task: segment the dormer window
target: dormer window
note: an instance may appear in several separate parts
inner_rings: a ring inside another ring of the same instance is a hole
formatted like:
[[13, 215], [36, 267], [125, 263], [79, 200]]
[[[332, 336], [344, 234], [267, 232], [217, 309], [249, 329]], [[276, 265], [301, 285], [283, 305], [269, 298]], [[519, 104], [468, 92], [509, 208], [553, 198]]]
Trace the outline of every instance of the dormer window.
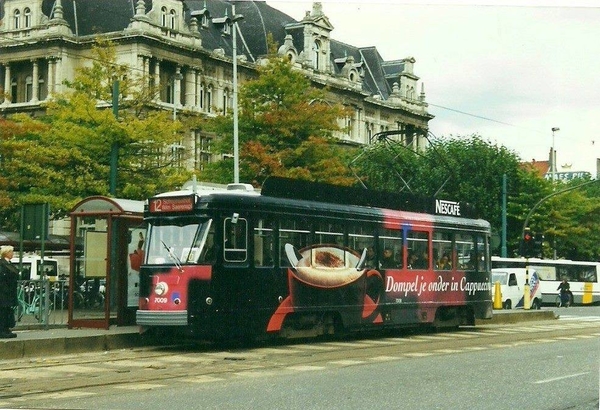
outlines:
[[314, 57], [313, 61], [314, 65], [314, 68], [318, 70], [319, 69], [319, 65], [320, 59], [319, 60], [321, 48], [321, 43], [319, 40], [315, 40], [314, 45], [314, 53], [313, 57]]
[[13, 17], [14, 25], [14, 29], [20, 29], [20, 25], [21, 13], [19, 9], [16, 9], [14, 12]]
[[32, 26], [32, 19], [31, 12], [30, 8], [25, 8], [24, 11], [24, 27], [27, 28], [31, 28]]
[[223, 29], [223, 33], [228, 35], [232, 34], [231, 33], [230, 25], [228, 24], [224, 24]]
[[195, 17], [199, 22], [199, 23], [202, 28], [206, 28], [209, 26], [210, 18], [210, 14], [208, 10], [204, 8], [204, 9], [192, 11], [191, 13], [191, 17]]

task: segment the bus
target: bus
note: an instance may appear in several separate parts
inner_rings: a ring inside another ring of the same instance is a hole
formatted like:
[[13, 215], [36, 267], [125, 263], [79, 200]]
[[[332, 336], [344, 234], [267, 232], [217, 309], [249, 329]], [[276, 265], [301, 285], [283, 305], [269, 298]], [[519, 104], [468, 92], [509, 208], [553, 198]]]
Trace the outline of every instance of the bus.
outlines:
[[564, 279], [568, 279], [573, 299], [571, 303], [587, 305], [600, 302], [600, 285], [597, 280], [600, 276], [600, 262], [595, 262], [577, 261], [560, 259], [556, 260], [549, 259], [529, 258], [508, 258], [492, 256], [492, 268], [525, 268], [534, 269], [537, 273], [539, 280], [539, 285], [543, 304], [560, 305], [560, 298], [558, 288], [560, 282]]
[[[475, 319], [490, 319], [492, 315], [491, 276], [489, 252], [490, 224], [485, 220], [469, 217], [467, 204], [352, 188], [280, 178], [269, 177], [259, 193], [247, 184], [230, 184], [227, 189], [205, 191], [197, 189], [160, 194], [146, 200], [144, 216], [148, 229], [143, 262], [140, 268], [140, 301], [135, 320], [142, 330], [182, 331], [197, 338], [217, 340], [272, 337], [313, 337], [358, 331], [425, 325], [446, 328], [475, 324]], [[385, 250], [392, 260], [384, 266], [382, 256]]]

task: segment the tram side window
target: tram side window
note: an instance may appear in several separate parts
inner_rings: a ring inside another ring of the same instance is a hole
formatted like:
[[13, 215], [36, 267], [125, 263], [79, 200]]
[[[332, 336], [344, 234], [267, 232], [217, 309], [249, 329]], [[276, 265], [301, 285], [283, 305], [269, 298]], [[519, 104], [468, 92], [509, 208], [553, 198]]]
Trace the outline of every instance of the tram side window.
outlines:
[[314, 244], [325, 245], [336, 245], [340, 247], [344, 246], [344, 231], [343, 226], [333, 223], [324, 222], [320, 222], [315, 225], [315, 231]]
[[430, 265], [429, 262], [429, 253], [428, 234], [427, 232], [409, 231], [407, 235], [408, 257], [408, 267], [412, 269], [428, 269]]
[[457, 261], [459, 269], [470, 270], [474, 270], [477, 265], [477, 255], [473, 235], [464, 233], [457, 233], [455, 236], [455, 242], [457, 257]]
[[224, 260], [227, 262], [243, 262], [247, 260], [247, 220], [235, 216], [231, 218], [225, 218], [224, 223]]
[[456, 267], [456, 263], [454, 255], [452, 243], [452, 234], [449, 232], [437, 231], [433, 233], [433, 245], [434, 269], [439, 270], [450, 270]]
[[477, 236], [477, 268], [479, 272], [484, 272], [488, 271], [489, 261], [487, 256], [488, 254], [487, 250], [489, 245], [488, 244], [487, 237]]
[[288, 243], [292, 244], [297, 250], [307, 247], [309, 244], [310, 231], [308, 222], [303, 220], [283, 220], [280, 222], [279, 233], [279, 257], [281, 266], [291, 266], [291, 265], [286, 255], [285, 246]]
[[273, 266], [273, 256], [272, 258], [274, 247], [274, 231], [272, 222], [263, 219], [259, 219], [254, 229], [254, 256], [255, 266]]
[[[381, 253], [379, 256], [380, 267], [384, 269], [397, 268], [401, 268], [403, 265], [403, 256], [402, 230], [382, 229], [379, 234], [379, 245], [378, 247]], [[425, 250], [427, 246], [425, 242]]]
[[357, 224], [348, 226], [348, 246], [357, 253], [360, 257], [365, 249], [368, 249], [365, 267], [373, 268], [377, 266], [376, 261], [374, 229], [373, 226]]

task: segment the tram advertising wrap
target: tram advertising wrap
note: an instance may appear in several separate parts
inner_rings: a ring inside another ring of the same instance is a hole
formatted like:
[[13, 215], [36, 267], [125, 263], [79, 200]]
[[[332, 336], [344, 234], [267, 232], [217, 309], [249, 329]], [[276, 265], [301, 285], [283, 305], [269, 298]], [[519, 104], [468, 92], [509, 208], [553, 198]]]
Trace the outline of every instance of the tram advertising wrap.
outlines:
[[[418, 325], [449, 327], [474, 324], [476, 319], [492, 318], [492, 305], [489, 248], [490, 226], [486, 221], [464, 217], [460, 202], [445, 201], [431, 202], [432, 206], [423, 206], [424, 200], [415, 200], [413, 206], [402, 210], [393, 203], [409, 203], [389, 194], [373, 193], [369, 198], [385, 204], [385, 208], [355, 200], [365, 191], [273, 178], [266, 181], [260, 194], [248, 186], [238, 184], [229, 189], [184, 191], [161, 194], [148, 200], [145, 217], [149, 227], [144, 251], [145, 259], [140, 268], [140, 301], [136, 322], [145, 329], [161, 328], [184, 332], [198, 338], [214, 339], [269, 336], [300, 337]], [[318, 202], [303, 197], [308, 191], [319, 192]]]

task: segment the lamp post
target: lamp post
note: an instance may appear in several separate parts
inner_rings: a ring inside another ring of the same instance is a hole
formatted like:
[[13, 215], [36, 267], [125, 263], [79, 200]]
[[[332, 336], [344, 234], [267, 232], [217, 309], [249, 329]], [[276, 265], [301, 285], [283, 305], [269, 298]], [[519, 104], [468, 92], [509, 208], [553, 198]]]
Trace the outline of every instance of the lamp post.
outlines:
[[237, 75], [237, 46], [236, 31], [237, 33], [236, 25], [237, 21], [243, 19], [243, 15], [235, 15], [235, 4], [232, 4], [232, 10], [231, 27], [233, 31], [232, 34], [232, 43], [233, 65], [233, 128], [234, 150], [234, 183], [239, 183], [239, 146], [238, 123], [238, 111], [237, 96], [238, 92]]
[[554, 183], [555, 179], [556, 169], [556, 162], [555, 141], [555, 132], [560, 130], [560, 128], [556, 127], [554, 127], [550, 130], [552, 130], [552, 143], [551, 164], [551, 170], [552, 182]]
[[[234, 183], [239, 183], [239, 147], [238, 124], [238, 111], [237, 96], [238, 92], [237, 77], [237, 33], [236, 26], [238, 21], [242, 20], [244, 16], [235, 13], [235, 4], [231, 5], [232, 17], [227, 17], [227, 10], [224, 18], [212, 19], [215, 20], [220, 20], [219, 23], [225, 23], [232, 31], [233, 81], [233, 124], [234, 154]], [[195, 17], [202, 15], [202, 11], [192, 11], [190, 16]]]

